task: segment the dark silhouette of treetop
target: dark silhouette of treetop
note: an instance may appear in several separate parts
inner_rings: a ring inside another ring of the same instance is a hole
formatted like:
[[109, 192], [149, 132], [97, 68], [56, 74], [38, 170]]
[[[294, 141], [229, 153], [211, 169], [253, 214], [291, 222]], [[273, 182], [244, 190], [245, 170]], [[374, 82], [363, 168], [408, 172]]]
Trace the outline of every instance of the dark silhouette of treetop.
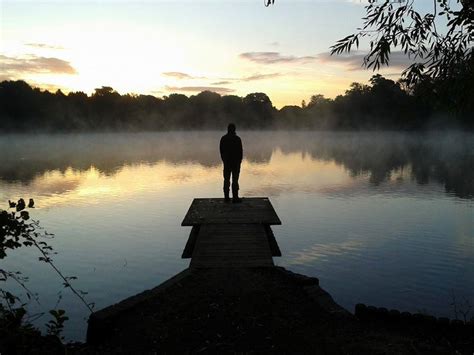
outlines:
[[145, 130], [150, 131], [184, 129], [190, 130], [217, 129], [231, 121], [243, 129], [397, 129], [409, 130], [428, 128], [433, 117], [440, 117], [437, 124], [441, 127], [453, 126], [470, 128], [474, 126], [474, 102], [471, 94], [474, 80], [472, 72], [457, 80], [424, 80], [415, 85], [408, 85], [403, 81], [396, 82], [377, 74], [372, 77], [368, 84], [352, 83], [345, 93], [333, 99], [317, 93], [301, 106], [290, 105], [277, 109], [265, 93], [257, 92], [241, 97], [234, 95], [221, 95], [215, 92], [205, 91], [189, 97], [183, 94], [174, 93], [160, 98], [150, 95], [127, 94], [121, 95], [111, 87], [105, 86], [98, 88], [89, 96], [82, 92], [71, 92], [66, 94], [59, 90], [54, 93], [31, 87], [24, 81], [0, 81], [0, 132], [15, 132], [38, 131], [48, 132], [77, 131], [130, 131]]
[[111, 87], [107, 86], [103, 86], [100, 88], [96, 88], [94, 93], [93, 96], [99, 97], [114, 96], [119, 94]]

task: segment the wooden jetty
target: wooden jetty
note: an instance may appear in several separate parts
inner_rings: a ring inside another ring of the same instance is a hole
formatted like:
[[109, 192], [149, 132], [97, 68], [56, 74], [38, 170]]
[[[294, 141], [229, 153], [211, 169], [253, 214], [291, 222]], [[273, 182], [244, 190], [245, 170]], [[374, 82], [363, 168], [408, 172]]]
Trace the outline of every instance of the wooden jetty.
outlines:
[[[275, 353], [378, 353], [390, 344], [390, 353], [420, 352], [412, 344], [419, 344], [421, 352], [452, 353], [454, 349], [446, 338], [446, 322], [427, 323], [426, 319], [413, 316], [413, 323], [401, 323], [400, 312], [379, 309], [380, 319], [376, 318], [377, 309], [360, 305], [356, 306], [357, 319], [334, 301], [328, 293], [320, 287], [318, 279], [295, 273], [274, 265], [272, 257], [281, 255], [270, 226], [281, 223], [268, 198], [245, 198], [241, 204], [225, 203], [223, 199], [194, 199], [181, 225], [192, 227], [182, 258], [191, 258], [190, 266], [153, 289], [147, 290], [91, 314], [87, 334], [87, 343], [80, 353], [170, 353]], [[462, 349], [467, 349], [470, 328], [467, 324], [463, 329], [457, 324], [452, 326], [456, 339], [462, 339]], [[438, 345], [432, 341], [439, 334], [444, 341]], [[424, 344], [421, 336], [428, 329]], [[393, 324], [384, 328], [391, 318]]]
[[[115, 345], [121, 351], [128, 349], [137, 352], [137, 346], [147, 350], [156, 348], [166, 353], [189, 353], [209, 346], [202, 334], [203, 330], [212, 336], [228, 331], [227, 340], [218, 340], [219, 344], [233, 343], [236, 338], [235, 334], [256, 334], [260, 334], [260, 339], [269, 339], [268, 335], [261, 335], [261, 331], [270, 332], [279, 327], [279, 335], [292, 333], [293, 329], [287, 325], [308, 315], [308, 310], [314, 313], [309, 319], [318, 320], [323, 309], [330, 314], [347, 316], [348, 312], [335, 303], [327, 292], [320, 288], [318, 278], [295, 274], [273, 264], [273, 256], [282, 256], [270, 226], [282, 224], [268, 198], [244, 198], [242, 203], [234, 204], [219, 198], [196, 198], [192, 203], [182, 223], [192, 227], [182, 258], [191, 258], [189, 267], [153, 289], [142, 292], [90, 315], [86, 341], [91, 345], [107, 344], [112, 350]], [[305, 325], [300, 331], [312, 334], [319, 330], [307, 329]], [[268, 314], [277, 314], [274, 319]]]
[[216, 268], [239, 267], [274, 267], [273, 256], [282, 256], [270, 226], [282, 224], [269, 199], [256, 197], [243, 199], [241, 203], [235, 203], [226, 202], [221, 198], [198, 198], [194, 199], [183, 221], [181, 226], [193, 226], [181, 258], [191, 258], [190, 268]]
[[[138, 309], [152, 300], [159, 299], [177, 285], [187, 284], [207, 273], [230, 273], [237, 276], [263, 268], [269, 272], [282, 272], [273, 264], [273, 256], [282, 256], [270, 226], [282, 224], [269, 199], [263, 197], [243, 198], [241, 203], [225, 202], [223, 198], [198, 198], [194, 199], [181, 225], [192, 227], [189, 237], [181, 257], [191, 259], [189, 267], [153, 289], [145, 291], [94, 313], [90, 316], [87, 334], [87, 342], [97, 344], [115, 332], [114, 328], [118, 319], [125, 317], [134, 309]], [[241, 289], [243, 285], [237, 287]]]

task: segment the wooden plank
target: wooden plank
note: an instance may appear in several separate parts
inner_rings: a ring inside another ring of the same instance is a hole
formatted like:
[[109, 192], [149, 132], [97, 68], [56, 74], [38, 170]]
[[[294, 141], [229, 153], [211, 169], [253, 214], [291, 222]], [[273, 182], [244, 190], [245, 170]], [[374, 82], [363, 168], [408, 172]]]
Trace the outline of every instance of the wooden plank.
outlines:
[[251, 198], [243, 198], [242, 203], [235, 204], [227, 202], [222, 198], [198, 198], [194, 199], [182, 223], [182, 226], [191, 226], [205, 224], [257, 224], [280, 225], [281, 222], [274, 209], [269, 199], [265, 197], [255, 197]]
[[199, 233], [200, 226], [193, 226], [190, 233], [188, 240], [182, 254], [182, 258], [191, 258], [195, 245], [198, 233]]
[[276, 240], [273, 232], [270, 226], [268, 225], [266, 225], [264, 226], [266, 231], [269, 244], [271, 252], [273, 257], [278, 256], [276, 257], [281, 257], [282, 255], [280, 249]]
[[265, 227], [261, 224], [234, 224], [230, 225], [216, 224], [203, 224], [200, 229], [195, 244], [190, 265], [190, 267], [259, 267], [266, 266], [270, 267], [274, 265]]

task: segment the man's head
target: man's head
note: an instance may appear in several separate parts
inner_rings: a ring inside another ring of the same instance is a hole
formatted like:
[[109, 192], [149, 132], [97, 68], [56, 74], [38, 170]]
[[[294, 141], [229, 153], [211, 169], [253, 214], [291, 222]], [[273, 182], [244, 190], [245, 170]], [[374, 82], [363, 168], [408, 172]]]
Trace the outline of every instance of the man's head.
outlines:
[[235, 124], [231, 123], [228, 126], [228, 133], [235, 133], [236, 129], [236, 128]]

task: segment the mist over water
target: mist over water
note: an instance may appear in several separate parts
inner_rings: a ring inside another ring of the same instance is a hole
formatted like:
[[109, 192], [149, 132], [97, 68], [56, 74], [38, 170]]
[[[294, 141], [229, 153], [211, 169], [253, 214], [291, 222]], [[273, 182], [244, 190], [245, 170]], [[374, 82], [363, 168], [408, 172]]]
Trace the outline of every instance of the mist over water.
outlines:
[[[458, 132], [448, 133], [342, 132], [273, 132], [239, 131], [244, 147], [241, 183], [241, 196], [269, 196], [284, 225], [273, 228], [284, 257], [274, 259], [277, 264], [320, 279], [321, 286], [332, 294], [335, 300], [350, 310], [359, 302], [407, 311], [424, 311], [439, 316], [454, 317], [450, 305], [453, 296], [474, 300], [474, 134]], [[34, 198], [37, 206], [31, 215], [56, 236], [51, 243], [59, 253], [55, 258], [56, 263], [66, 274], [78, 276], [77, 286], [89, 292], [87, 297], [99, 309], [158, 284], [187, 267], [189, 261], [179, 259], [190, 230], [179, 225], [194, 197], [220, 197], [222, 193], [222, 169], [218, 148], [219, 138], [224, 132], [124, 133], [65, 135], [18, 135], [0, 136], [1, 163], [0, 168], [0, 199], [6, 209], [7, 199]], [[54, 274], [32, 257], [33, 250], [24, 249], [13, 252], [5, 259], [6, 269], [20, 270], [30, 277], [29, 287], [41, 295], [41, 305], [31, 304], [32, 311], [48, 310], [55, 305], [62, 287]], [[64, 289], [60, 305], [70, 313], [65, 334], [70, 339], [84, 340], [87, 311]]]

